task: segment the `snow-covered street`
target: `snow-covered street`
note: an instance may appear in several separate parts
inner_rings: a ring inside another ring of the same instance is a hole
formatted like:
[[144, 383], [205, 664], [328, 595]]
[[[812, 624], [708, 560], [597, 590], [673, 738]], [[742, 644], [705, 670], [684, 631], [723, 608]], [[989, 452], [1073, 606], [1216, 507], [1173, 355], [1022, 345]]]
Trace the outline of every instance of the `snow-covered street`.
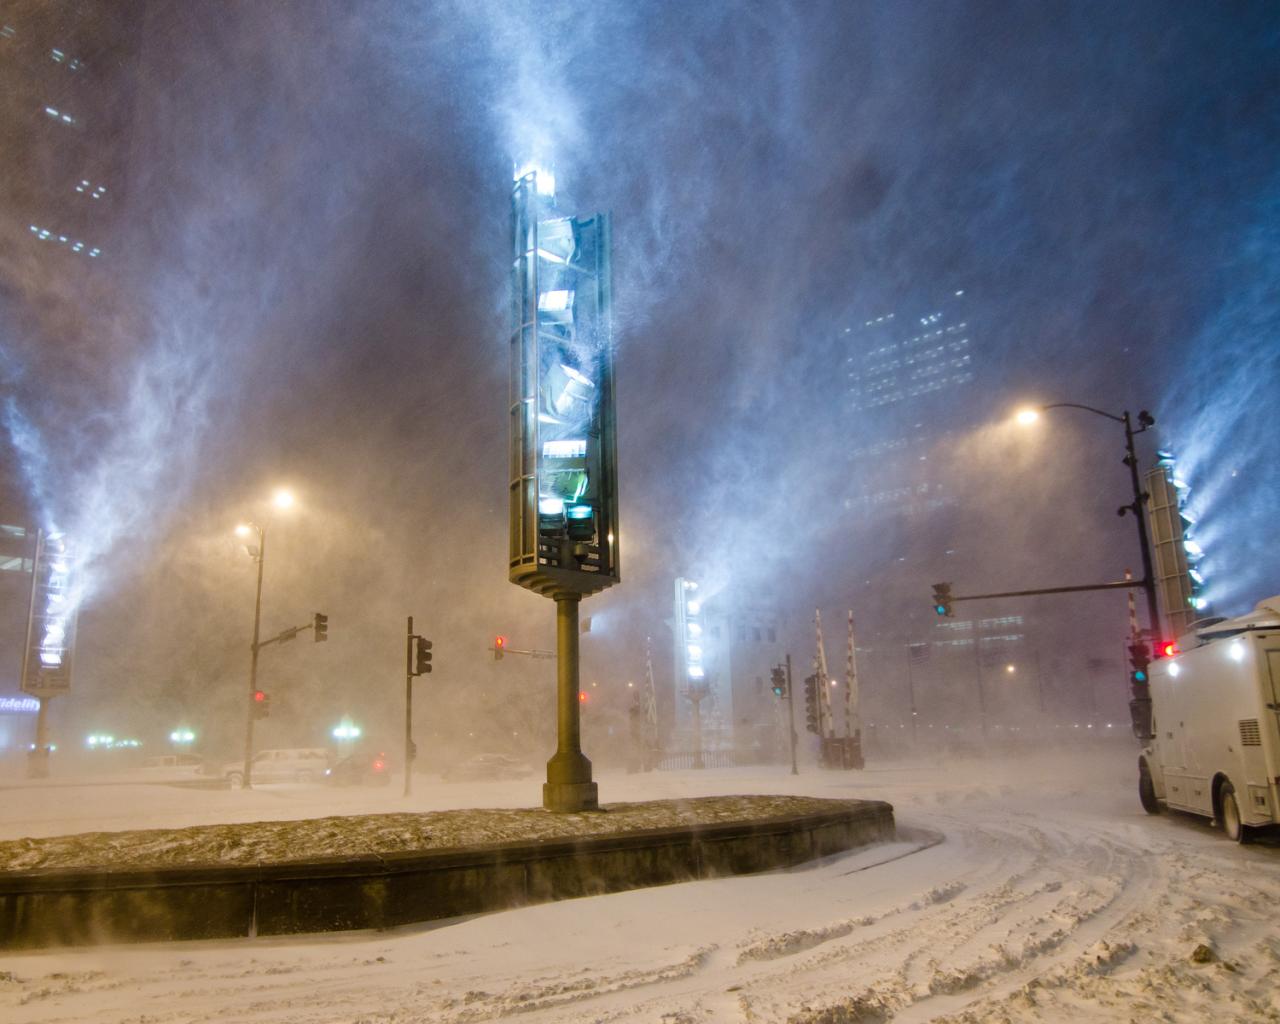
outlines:
[[[0, 1003], [6, 1022], [100, 1021], [463, 1022], [517, 1014], [527, 1021], [826, 1022], [958, 1020], [1280, 1020], [1280, 934], [1274, 919], [1280, 896], [1280, 850], [1268, 843], [1239, 848], [1195, 818], [1146, 816], [1137, 804], [1128, 747], [1118, 742], [1108, 748], [1019, 760], [879, 766], [862, 773], [804, 772], [794, 780], [779, 768], [602, 777], [601, 795], [611, 801], [739, 791], [883, 797], [896, 806], [901, 840], [803, 869], [574, 900], [387, 933], [33, 953], [0, 957]], [[234, 820], [230, 802], [248, 797], [251, 818], [271, 800], [284, 815], [403, 808], [394, 794], [297, 788], [248, 794], [159, 791], [148, 825]], [[527, 783], [419, 786], [414, 806], [511, 805], [529, 800]], [[102, 828], [116, 798], [99, 788], [91, 821], [61, 820], [66, 827]], [[23, 801], [6, 800], [4, 835], [33, 834], [32, 822], [18, 823]], [[50, 800], [42, 834], [56, 833]]]

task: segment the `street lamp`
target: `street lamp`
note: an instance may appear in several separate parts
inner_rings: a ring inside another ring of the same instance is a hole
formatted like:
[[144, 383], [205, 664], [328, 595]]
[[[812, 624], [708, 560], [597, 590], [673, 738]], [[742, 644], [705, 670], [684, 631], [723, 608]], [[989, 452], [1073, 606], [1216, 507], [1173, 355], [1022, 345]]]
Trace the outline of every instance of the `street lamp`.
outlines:
[[1150, 632], [1153, 637], [1159, 634], [1159, 624], [1152, 559], [1144, 512], [1144, 506], [1149, 496], [1141, 487], [1133, 438], [1156, 424], [1154, 418], [1147, 410], [1140, 410], [1137, 416], [1139, 427], [1135, 431], [1128, 409], [1119, 415], [1078, 403], [1060, 402], [1036, 407], [1024, 407], [1016, 413], [1015, 420], [1022, 425], [1034, 424], [1043, 413], [1056, 408], [1080, 409], [1122, 424], [1125, 432], [1125, 456], [1122, 461], [1129, 468], [1134, 501], [1119, 508], [1116, 513], [1122, 517], [1127, 511], [1133, 514], [1137, 527], [1143, 570], [1142, 587], [1146, 595]]
[[[257, 564], [256, 592], [246, 719], [246, 733], [242, 782], [242, 788], [251, 788], [251, 775], [255, 713], [256, 709], [255, 696], [257, 689], [257, 670], [259, 650], [262, 587], [267, 525], [265, 521], [261, 524], [253, 522], [241, 523], [235, 529], [235, 534], [242, 539], [257, 538], [257, 545], [245, 544], [246, 551]], [[271, 501], [272, 505], [279, 510], [286, 510], [295, 504], [293, 493], [281, 487], [275, 491]]]

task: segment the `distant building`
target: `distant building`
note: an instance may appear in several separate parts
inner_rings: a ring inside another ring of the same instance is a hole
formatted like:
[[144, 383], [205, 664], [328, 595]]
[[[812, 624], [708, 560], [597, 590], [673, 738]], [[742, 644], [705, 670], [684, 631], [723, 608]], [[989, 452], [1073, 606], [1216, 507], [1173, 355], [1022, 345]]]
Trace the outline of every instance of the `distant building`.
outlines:
[[707, 752], [733, 751], [738, 760], [766, 759], [777, 752], [772, 749], [777, 733], [777, 701], [769, 686], [770, 669], [783, 659], [777, 611], [738, 600], [726, 590], [706, 597], [694, 580], [677, 579], [675, 592], [673, 661], [674, 693], [674, 732], [666, 748], [677, 753], [693, 750], [693, 692], [700, 693], [702, 749]]
[[928, 459], [932, 448], [941, 435], [954, 425], [957, 402], [969, 399], [976, 376], [974, 332], [965, 291], [958, 289], [943, 299], [910, 311], [885, 313], [844, 325], [841, 339], [845, 357], [846, 413], [851, 441], [848, 451], [849, 486], [844, 499], [845, 508], [860, 516], [909, 515], [942, 507], [950, 501], [945, 481]]
[[51, 0], [44, 3], [0, 3], [0, 138], [4, 138], [3, 171], [6, 197], [0, 207], [0, 287], [17, 290], [24, 306], [61, 340], [94, 332], [74, 310], [110, 290], [96, 269], [119, 255], [118, 226], [129, 163], [134, 79], [132, 64], [135, 4], [91, 3]]

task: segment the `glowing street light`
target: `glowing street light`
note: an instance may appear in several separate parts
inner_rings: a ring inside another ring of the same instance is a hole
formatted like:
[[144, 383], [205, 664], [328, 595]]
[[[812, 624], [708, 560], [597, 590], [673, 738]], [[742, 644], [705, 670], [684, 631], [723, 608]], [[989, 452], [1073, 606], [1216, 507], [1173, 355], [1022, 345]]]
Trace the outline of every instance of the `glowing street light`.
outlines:
[[1129, 468], [1134, 501], [1118, 509], [1118, 516], [1131, 511], [1137, 525], [1143, 570], [1142, 586], [1145, 592], [1148, 607], [1149, 625], [1152, 635], [1159, 635], [1160, 622], [1156, 599], [1152, 558], [1145, 517], [1144, 506], [1149, 496], [1143, 491], [1139, 477], [1134, 437], [1155, 425], [1155, 418], [1145, 409], [1137, 413], [1138, 429], [1133, 428], [1131, 414], [1127, 409], [1121, 414], [1115, 414], [1084, 404], [1069, 402], [1057, 402], [1037, 407], [1029, 406], [1021, 408], [1015, 415], [1016, 422], [1024, 426], [1036, 423], [1042, 413], [1058, 408], [1080, 409], [1122, 424], [1125, 434], [1126, 454], [1123, 463]]
[[1006, 667], [1006, 672], [1009, 674], [1014, 674], [1016, 671], [1016, 666], [1012, 664], [1008, 664]]
[[336, 739], [344, 741], [350, 741], [359, 738], [362, 734], [362, 730], [349, 719], [344, 718], [341, 723], [332, 730], [332, 736]]
[[[251, 785], [251, 777], [254, 723], [259, 707], [255, 699], [258, 690], [256, 677], [260, 643], [261, 602], [267, 528], [266, 523], [247, 522], [235, 527], [235, 534], [244, 540], [256, 535], [257, 546], [246, 544], [246, 552], [257, 562], [257, 575], [253, 632], [248, 691], [248, 704], [246, 718], [246, 733], [242, 779], [242, 787], [248, 789]], [[295, 498], [291, 491], [279, 487], [274, 493], [271, 502], [276, 509], [285, 510], [294, 506]]]
[[169, 737], [171, 742], [176, 745], [190, 745], [195, 739], [195, 734], [191, 729], [181, 728], [171, 732]]

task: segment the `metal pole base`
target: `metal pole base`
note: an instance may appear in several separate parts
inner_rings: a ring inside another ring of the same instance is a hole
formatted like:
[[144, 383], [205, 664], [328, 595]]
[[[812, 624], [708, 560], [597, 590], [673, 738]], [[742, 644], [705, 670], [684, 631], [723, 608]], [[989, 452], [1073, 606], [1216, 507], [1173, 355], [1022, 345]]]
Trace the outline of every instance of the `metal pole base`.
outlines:
[[577, 783], [543, 783], [543, 808], [555, 812], [599, 811], [597, 783], [593, 782]]
[[30, 779], [41, 779], [49, 777], [49, 748], [46, 746], [28, 751], [26, 771], [26, 777]]
[[591, 761], [580, 752], [562, 751], [553, 756], [547, 763], [547, 781], [543, 787], [543, 805], [545, 809], [560, 812], [598, 810], [598, 795], [596, 783], [591, 780]]

